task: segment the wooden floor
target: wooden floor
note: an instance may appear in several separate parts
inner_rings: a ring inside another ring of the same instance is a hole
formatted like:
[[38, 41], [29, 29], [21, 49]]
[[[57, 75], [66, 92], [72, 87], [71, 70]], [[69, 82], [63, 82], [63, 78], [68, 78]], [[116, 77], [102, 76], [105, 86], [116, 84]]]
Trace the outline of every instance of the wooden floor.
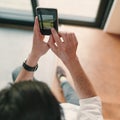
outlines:
[[[75, 27], [62, 26], [61, 29], [67, 31], [75, 32], [77, 37], [78, 41], [79, 44], [77, 53], [79, 57], [81, 64], [87, 75], [94, 86], [99, 96], [101, 97], [103, 106], [103, 113], [105, 120], [120, 120], [120, 36], [106, 33], [105, 32], [101, 30], [88, 28], [80, 27], [77, 28]], [[70, 75], [68, 73], [68, 77], [71, 83], [72, 83], [72, 80]], [[58, 59], [58, 66], [59, 64], [61, 65], [64, 67], [65, 67]]]

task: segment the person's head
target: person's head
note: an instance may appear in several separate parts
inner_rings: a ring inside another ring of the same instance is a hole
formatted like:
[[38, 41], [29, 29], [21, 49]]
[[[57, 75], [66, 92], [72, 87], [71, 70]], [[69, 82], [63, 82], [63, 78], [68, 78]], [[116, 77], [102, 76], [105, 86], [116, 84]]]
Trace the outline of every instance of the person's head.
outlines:
[[10, 85], [10, 87], [3, 89], [0, 93], [0, 120], [61, 120], [61, 114], [62, 109], [59, 104], [58, 102], [46, 84], [42, 82], [34, 81], [25, 81], [23, 82], [17, 83]]

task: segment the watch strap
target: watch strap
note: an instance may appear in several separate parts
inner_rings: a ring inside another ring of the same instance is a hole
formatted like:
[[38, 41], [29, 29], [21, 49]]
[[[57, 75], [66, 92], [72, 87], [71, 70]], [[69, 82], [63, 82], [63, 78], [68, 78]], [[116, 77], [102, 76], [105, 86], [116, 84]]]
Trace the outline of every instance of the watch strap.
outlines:
[[38, 63], [36, 66], [32, 67], [26, 64], [27, 59], [24, 63], [23, 61], [23, 67], [25, 70], [33, 72], [37, 70], [38, 68]]

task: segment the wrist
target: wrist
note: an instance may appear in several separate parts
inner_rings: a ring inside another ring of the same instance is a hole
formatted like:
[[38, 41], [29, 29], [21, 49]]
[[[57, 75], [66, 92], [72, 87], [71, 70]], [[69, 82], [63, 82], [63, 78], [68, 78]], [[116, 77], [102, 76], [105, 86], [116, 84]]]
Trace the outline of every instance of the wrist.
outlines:
[[64, 63], [67, 68], [71, 74], [77, 75], [78, 71], [81, 71], [81, 65], [77, 56], [73, 59], [69, 60], [65, 63]]
[[31, 53], [30, 53], [27, 59], [26, 64], [32, 67], [36, 66], [38, 63], [38, 61], [40, 57], [37, 56]]
[[68, 59], [62, 62], [66, 65], [66, 67], [70, 67], [74, 66], [74, 65], [79, 63], [78, 57], [76, 56], [71, 59]]
[[37, 64], [33, 67], [30, 66], [26, 64], [27, 60], [24, 62], [23, 63], [23, 68], [28, 71], [31, 72], [33, 72], [37, 70], [38, 68], [38, 64]]

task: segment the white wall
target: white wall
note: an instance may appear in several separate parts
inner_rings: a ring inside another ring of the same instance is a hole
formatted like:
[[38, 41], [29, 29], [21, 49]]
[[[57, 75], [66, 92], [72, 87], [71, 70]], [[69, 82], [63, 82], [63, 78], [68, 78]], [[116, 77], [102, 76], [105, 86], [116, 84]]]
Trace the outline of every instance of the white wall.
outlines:
[[108, 18], [105, 26], [104, 31], [107, 32], [111, 33], [120, 34], [120, 0], [115, 0], [114, 2], [111, 10]]

